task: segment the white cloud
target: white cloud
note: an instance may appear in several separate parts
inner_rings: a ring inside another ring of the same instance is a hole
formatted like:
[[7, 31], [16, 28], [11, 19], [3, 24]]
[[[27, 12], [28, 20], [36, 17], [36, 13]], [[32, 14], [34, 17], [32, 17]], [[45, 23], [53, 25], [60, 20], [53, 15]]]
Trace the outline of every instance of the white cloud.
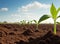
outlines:
[[26, 12], [32, 9], [32, 10], [35, 9], [39, 9], [43, 8], [46, 9], [50, 7], [50, 5], [48, 4], [43, 4], [39, 2], [35, 1], [36, 2], [31, 3], [21, 7], [22, 8], [18, 8], [19, 13], [21, 11]]
[[8, 8], [1, 8], [0, 11], [4, 12], [2, 11], [8, 11]]
[[22, 17], [18, 14], [11, 14], [12, 17]]
[[[32, 20], [35, 19], [35, 20], [39, 20], [40, 17], [44, 14], [49, 14], [50, 11], [49, 11], [50, 5], [49, 4], [44, 4], [36, 1], [28, 4], [29, 4], [22, 6], [20, 8], [18, 8], [18, 12], [16, 14], [11, 14], [12, 16], [17, 17], [18, 20], [20, 21], [20, 20]], [[21, 17], [19, 17], [20, 15]], [[19, 17], [19, 18], [18, 17]]]

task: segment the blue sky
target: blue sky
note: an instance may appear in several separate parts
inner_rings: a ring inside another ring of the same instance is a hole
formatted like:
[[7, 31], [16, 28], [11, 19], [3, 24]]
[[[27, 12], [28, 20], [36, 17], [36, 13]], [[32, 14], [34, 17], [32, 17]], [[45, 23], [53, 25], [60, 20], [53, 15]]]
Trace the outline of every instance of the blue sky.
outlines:
[[[35, 19], [36, 20], [37, 20], [44, 14], [50, 14], [50, 7], [53, 1], [54, 4], [57, 8], [60, 7], [60, 0], [0, 0], [0, 22], [6, 21], [9, 22], [18, 22], [22, 20], [27, 20], [27, 21]], [[49, 19], [44, 22], [48, 22], [50, 20], [52, 21], [49, 22], [53, 22], [51, 19], [50, 19]]]

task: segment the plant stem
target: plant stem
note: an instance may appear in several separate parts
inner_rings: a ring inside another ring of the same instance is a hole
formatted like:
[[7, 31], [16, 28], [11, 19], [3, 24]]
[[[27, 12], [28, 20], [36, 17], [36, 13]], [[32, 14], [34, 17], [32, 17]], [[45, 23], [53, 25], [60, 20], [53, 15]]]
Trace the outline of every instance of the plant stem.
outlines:
[[54, 34], [56, 34], [56, 19], [54, 19]]
[[37, 31], [38, 29], [38, 24], [37, 22], [36, 29]]

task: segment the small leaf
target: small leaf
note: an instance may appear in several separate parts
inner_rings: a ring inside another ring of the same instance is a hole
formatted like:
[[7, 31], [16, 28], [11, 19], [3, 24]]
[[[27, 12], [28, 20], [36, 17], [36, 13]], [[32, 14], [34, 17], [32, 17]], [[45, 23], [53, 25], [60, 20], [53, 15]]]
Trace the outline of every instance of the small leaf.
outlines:
[[57, 15], [60, 10], [60, 8], [58, 8], [57, 13]]
[[39, 19], [38, 24], [42, 21], [46, 20], [47, 19], [51, 17], [48, 15], [44, 15]]
[[52, 17], [54, 20], [57, 16], [57, 12], [55, 7], [53, 3], [52, 4], [52, 5], [50, 9], [51, 15], [52, 13]]
[[58, 24], [60, 24], [60, 22], [55, 22]]
[[59, 18], [60, 18], [60, 16], [56, 17]]
[[36, 20], [32, 20], [36, 23], [38, 22]]

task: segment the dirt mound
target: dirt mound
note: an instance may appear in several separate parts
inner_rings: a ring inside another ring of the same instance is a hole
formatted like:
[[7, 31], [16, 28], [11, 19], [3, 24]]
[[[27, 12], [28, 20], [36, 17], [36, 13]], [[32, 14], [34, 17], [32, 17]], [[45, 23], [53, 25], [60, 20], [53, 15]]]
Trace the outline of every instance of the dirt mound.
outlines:
[[43, 41], [41, 42], [45, 41], [45, 44], [60, 44], [60, 37], [56, 35], [55, 35], [50, 31], [40, 39]]

